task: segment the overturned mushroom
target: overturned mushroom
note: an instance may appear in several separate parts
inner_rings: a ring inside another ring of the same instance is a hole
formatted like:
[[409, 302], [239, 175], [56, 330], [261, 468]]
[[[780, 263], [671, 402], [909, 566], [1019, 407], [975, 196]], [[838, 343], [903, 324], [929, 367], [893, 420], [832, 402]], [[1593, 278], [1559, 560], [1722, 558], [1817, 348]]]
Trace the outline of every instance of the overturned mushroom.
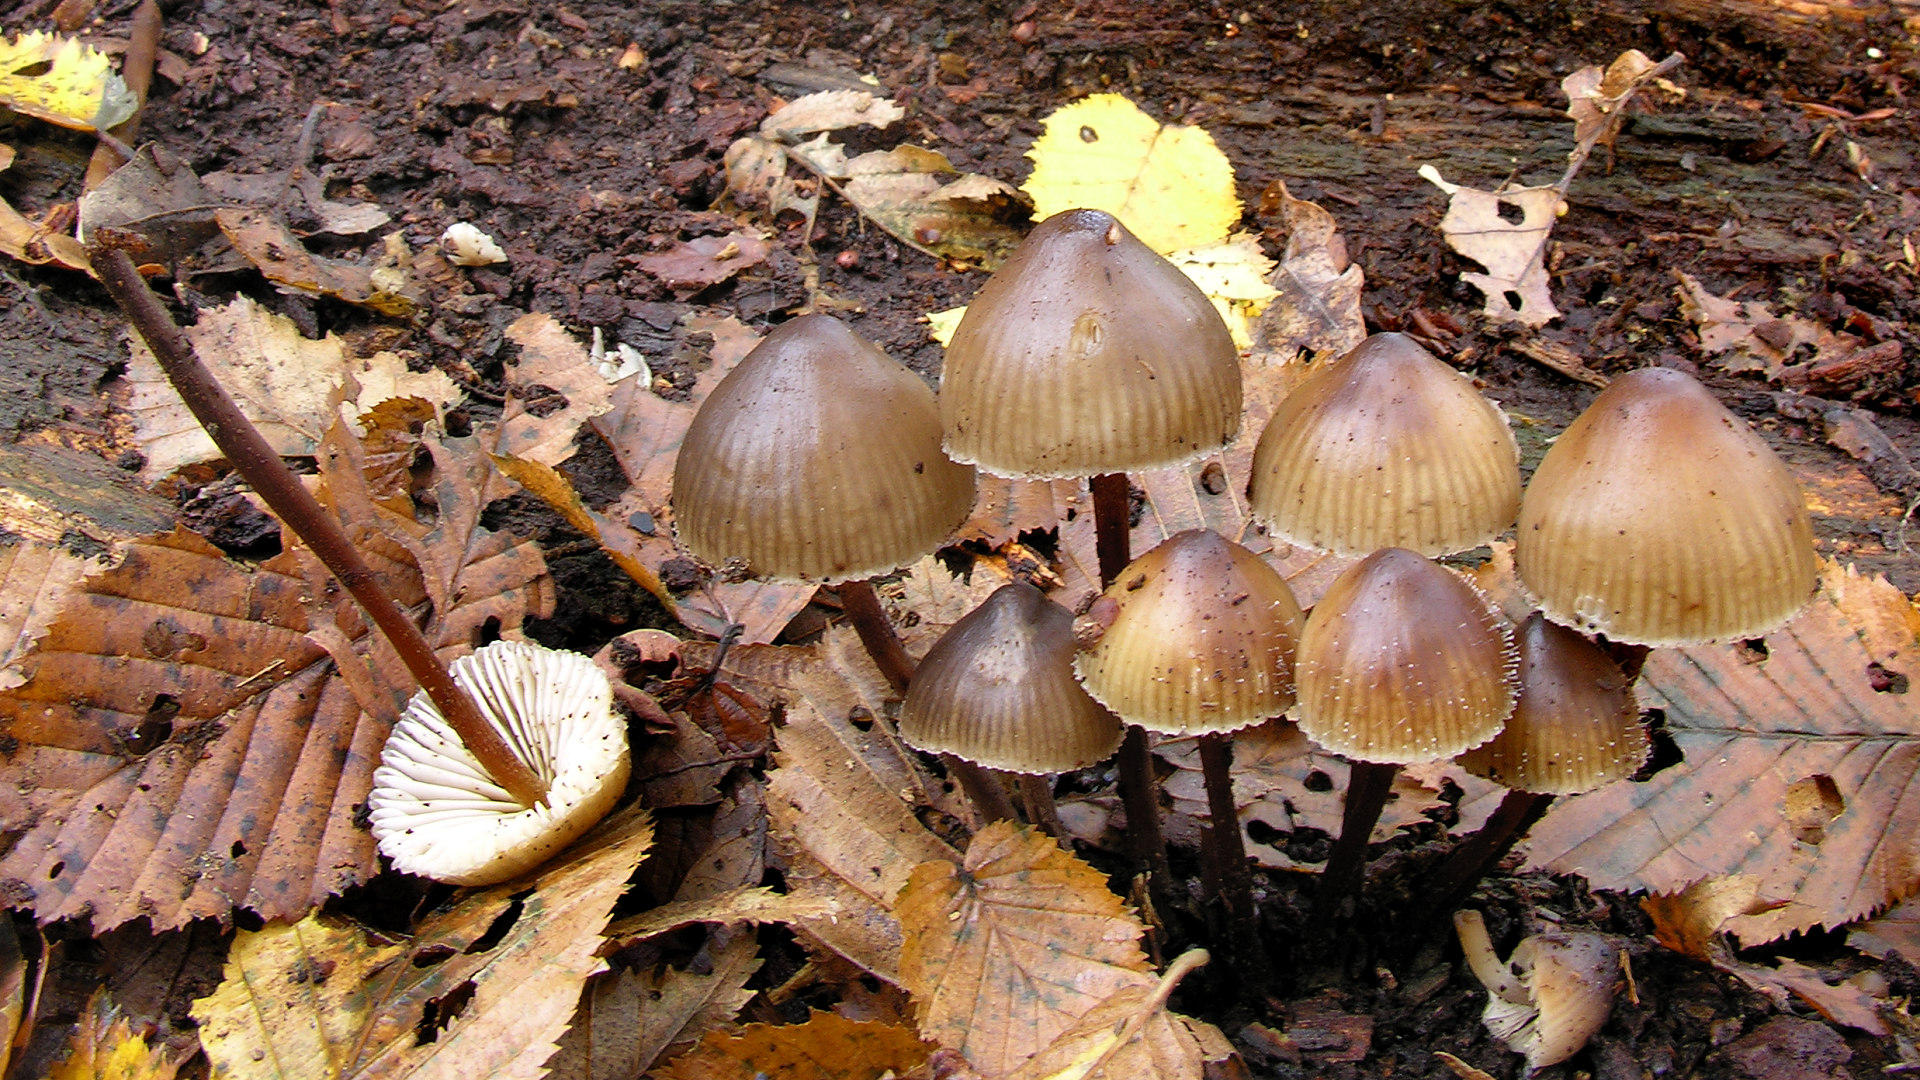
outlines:
[[1622, 956], [1617, 942], [1606, 935], [1588, 932], [1553, 932], [1533, 935], [1522, 940], [1505, 963], [1495, 955], [1480, 912], [1468, 910], [1455, 914], [1455, 925], [1468, 965], [1490, 994], [1482, 1019], [1491, 1034], [1513, 1051], [1525, 1056], [1530, 1071], [1563, 1062], [1579, 1051], [1606, 1023], [1623, 980]]
[[601, 819], [622, 795], [630, 771], [626, 723], [613, 709], [610, 682], [587, 656], [503, 639], [451, 664], [453, 680], [474, 698], [486, 720], [547, 787], [547, 801], [528, 808], [490, 778], [424, 693], [416, 694], [383, 749], [369, 802], [372, 831], [381, 851], [399, 870], [461, 885], [483, 885], [507, 880], [545, 861]]

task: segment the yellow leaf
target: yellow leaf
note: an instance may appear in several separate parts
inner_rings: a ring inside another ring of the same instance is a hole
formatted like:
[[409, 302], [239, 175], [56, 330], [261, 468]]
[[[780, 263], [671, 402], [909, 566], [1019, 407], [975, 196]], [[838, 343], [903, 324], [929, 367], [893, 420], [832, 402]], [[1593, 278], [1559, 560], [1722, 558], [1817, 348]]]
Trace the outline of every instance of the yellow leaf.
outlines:
[[46, 1074], [49, 1080], [173, 1080], [181, 1063], [162, 1047], [150, 1048], [144, 1036], [135, 1032], [131, 1023], [121, 1016], [104, 991], [96, 991], [70, 1036], [66, 1058]]
[[[0, 45], [0, 104], [54, 124], [85, 131], [110, 129], [132, 116], [138, 103], [104, 55], [78, 40], [31, 31]], [[24, 74], [44, 67], [40, 74]]]
[[1027, 154], [1036, 164], [1023, 189], [1034, 199], [1036, 220], [1074, 207], [1109, 211], [1148, 246], [1163, 254], [1224, 241], [1241, 216], [1231, 164], [1205, 131], [1191, 126], [1162, 126], [1122, 95], [1101, 93], [1062, 108], [1044, 120], [1045, 130]]
[[856, 1021], [816, 1009], [806, 1023], [795, 1025], [750, 1024], [737, 1035], [710, 1031], [694, 1049], [655, 1072], [665, 1080], [876, 1080], [882, 1077], [909, 1075], [924, 1065], [933, 1048], [905, 1028], [876, 1021]]
[[948, 344], [966, 310], [965, 305], [941, 311], [928, 313], [925, 318], [929, 325], [930, 336], [943, 347]]
[[1206, 293], [1227, 326], [1237, 347], [1245, 351], [1252, 346], [1251, 320], [1259, 315], [1278, 293], [1268, 281], [1275, 263], [1262, 252], [1256, 239], [1248, 234], [1239, 234], [1222, 241], [1167, 254], [1168, 259]]

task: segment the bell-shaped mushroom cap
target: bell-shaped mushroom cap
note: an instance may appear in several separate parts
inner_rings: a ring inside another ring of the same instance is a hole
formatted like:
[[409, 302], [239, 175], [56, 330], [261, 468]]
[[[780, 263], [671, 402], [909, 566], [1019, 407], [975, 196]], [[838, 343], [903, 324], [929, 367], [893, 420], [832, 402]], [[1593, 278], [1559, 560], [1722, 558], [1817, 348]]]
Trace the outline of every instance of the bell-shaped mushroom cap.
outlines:
[[373, 836], [397, 869], [458, 885], [484, 885], [506, 880], [540, 864], [599, 821], [622, 795], [630, 771], [626, 722], [614, 712], [608, 678], [586, 656], [503, 639], [451, 664], [453, 680], [474, 697], [480, 711], [549, 788], [546, 805], [524, 808], [490, 778], [424, 693], [416, 694], [383, 748], [369, 804]]
[[1293, 656], [1303, 620], [1300, 608], [1285, 580], [1257, 555], [1209, 530], [1179, 532], [1129, 565], [1098, 602], [1112, 619], [1102, 635], [1082, 652], [1075, 665], [1089, 694], [1129, 722], [1158, 733], [1173, 735], [1223, 733], [1252, 725], [1283, 713], [1293, 701]]
[[1548, 621], [1536, 611], [1519, 630], [1519, 698], [1513, 715], [1498, 737], [1462, 755], [1459, 762], [1472, 773], [1513, 789], [1551, 795], [1577, 794], [1632, 775], [1645, 761], [1651, 748], [1627, 679], [1608, 654], [1572, 630]]
[[1275, 534], [1296, 544], [1346, 554], [1361, 554], [1383, 547], [1402, 547], [1430, 556], [1460, 551], [1488, 542], [1512, 525], [1521, 497], [1518, 449], [1502, 412], [1474, 389], [1472, 382], [1402, 334], [1375, 334], [1306, 379], [1280, 403], [1257, 444], [1250, 483], [1250, 510]]
[[1482, 1021], [1497, 1039], [1526, 1058], [1529, 1071], [1564, 1062], [1580, 1050], [1607, 1023], [1616, 994], [1624, 981], [1618, 941], [1606, 935], [1588, 932], [1549, 932], [1524, 938], [1504, 964], [1492, 950], [1479, 912], [1461, 910], [1454, 919], [1468, 964], [1490, 993]]
[[899, 719], [900, 736], [917, 750], [954, 755], [987, 768], [1030, 775], [1063, 772], [1086, 767], [1112, 754], [1123, 736], [1120, 721], [1093, 700], [1074, 679], [1072, 665], [1075, 649], [1072, 616], [1032, 585], [1016, 582], [1003, 586], [941, 636], [914, 673]]
[[688, 429], [675, 462], [672, 501], [678, 538], [692, 553], [713, 564], [742, 557], [754, 572], [779, 579], [855, 580], [894, 570], [932, 551], [967, 517], [974, 500], [974, 469], [949, 460], [940, 447], [939, 411], [933, 393], [920, 379], [832, 316], [810, 314], [771, 331], [712, 391]]
[[1335, 580], [1308, 617], [1297, 656], [1298, 701], [1293, 714], [1303, 732], [1319, 745], [1351, 759], [1382, 764], [1409, 764], [1449, 758], [1498, 734], [1514, 708], [1516, 658], [1509, 629], [1486, 598], [1456, 574], [1410, 551], [1389, 547], [1351, 566]]
[[1809, 520], [1801, 492], [1786, 468], [1760, 438], [1688, 375], [1665, 369], [1645, 369], [1617, 378], [1553, 444], [1531, 481], [1521, 507], [1515, 555], [1519, 575], [1550, 619], [1621, 642], [1663, 647], [1761, 635], [1783, 624], [1810, 599], [1818, 573]]
[[1037, 478], [1075, 477], [1173, 465], [1218, 450], [1238, 432], [1242, 399], [1237, 349], [1214, 307], [1194, 283], [1101, 210], [1071, 210], [1053, 216], [1034, 229], [969, 304], [945, 354], [940, 400], [947, 450], [958, 461], [971, 462], [996, 475]]

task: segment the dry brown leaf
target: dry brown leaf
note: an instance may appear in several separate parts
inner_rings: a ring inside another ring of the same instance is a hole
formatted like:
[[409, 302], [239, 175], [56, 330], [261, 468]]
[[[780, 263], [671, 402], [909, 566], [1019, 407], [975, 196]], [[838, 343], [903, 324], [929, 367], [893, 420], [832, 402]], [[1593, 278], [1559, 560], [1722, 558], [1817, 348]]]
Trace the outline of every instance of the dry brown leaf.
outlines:
[[1206, 962], [1206, 952], [1196, 949], [1177, 959], [1155, 987], [1125, 986], [1081, 1017], [1076, 1024], [1047, 1047], [1026, 1061], [1008, 1080], [1059, 1080], [1064, 1077], [1088, 1080], [1199, 1080], [1206, 1072], [1207, 1046], [1226, 1040], [1213, 1026], [1165, 1010], [1165, 1000], [1187, 971]]
[[1731, 918], [1757, 910], [1761, 880], [1748, 873], [1703, 879], [1674, 894], [1655, 893], [1643, 899], [1641, 905], [1651, 919], [1656, 939], [1664, 946], [1700, 960], [1712, 962], [1731, 955], [1719, 935]]
[[[410, 373], [403, 358], [386, 352], [364, 360], [348, 356], [343, 340], [330, 333], [317, 341], [305, 338], [292, 321], [240, 296], [226, 305], [201, 312], [197, 324], [183, 329], [200, 357], [279, 455], [310, 456], [346, 402], [348, 414], [356, 417], [392, 397], [422, 397], [441, 409], [459, 399], [460, 391], [443, 372]], [[128, 406], [134, 422], [134, 440], [146, 458], [140, 474], [149, 481], [165, 477], [182, 465], [219, 459], [222, 455], [161, 371], [142, 340], [132, 337], [126, 378], [133, 394]]]
[[1850, 930], [1847, 941], [1850, 946], [1869, 955], [1885, 958], [1896, 952], [1911, 962], [1920, 959], [1920, 897], [1910, 897], [1871, 919], [1856, 925]]
[[1285, 253], [1270, 280], [1278, 294], [1253, 324], [1254, 352], [1266, 366], [1292, 363], [1306, 353], [1326, 360], [1342, 356], [1366, 336], [1360, 301], [1364, 280], [1362, 268], [1348, 261], [1346, 246], [1332, 215], [1316, 203], [1291, 197], [1283, 181], [1275, 181], [1262, 201], [1263, 213], [1272, 204], [1289, 230]]
[[[998, 179], [959, 171], [942, 153], [907, 144], [885, 151], [873, 151], [848, 160], [828, 174], [839, 183], [839, 192], [863, 214], [900, 241], [928, 254], [992, 269], [1021, 241], [1023, 233], [1008, 222], [1032, 206], [1027, 195]], [[792, 152], [817, 171], [825, 165], [799, 147]]]
[[0, 544], [0, 691], [18, 685], [24, 679], [14, 666], [42, 637], [83, 576], [106, 568], [105, 556], [84, 557], [58, 545], [23, 538]]
[[1563, 191], [1595, 146], [1606, 146], [1611, 152], [1625, 116], [1628, 103], [1639, 91], [1685, 60], [1680, 54], [1674, 54], [1657, 64], [1639, 50], [1631, 49], [1622, 53], [1604, 69], [1596, 65], [1578, 70], [1562, 79], [1561, 88], [1569, 99], [1568, 116], [1575, 121], [1575, 149], [1571, 152], [1568, 174], [1561, 184]]
[[132, 1023], [120, 1013], [104, 991], [95, 991], [69, 1037], [66, 1057], [46, 1074], [46, 1080], [173, 1080], [183, 1062], [175, 1059], [164, 1047], [149, 1047], [145, 1036], [136, 1032]]
[[[0, 729], [15, 745], [0, 775], [0, 825], [20, 836], [0, 862], [11, 900], [46, 920], [87, 915], [98, 932], [142, 916], [162, 930], [246, 906], [270, 919], [289, 920], [376, 868], [371, 836], [355, 821], [391, 720], [412, 690], [412, 681], [385, 643], [367, 638], [361, 615], [299, 546], [249, 571], [188, 532], [131, 543], [121, 564], [89, 579], [20, 668], [27, 682], [0, 695]], [[537, 548], [530, 541], [478, 528], [487, 458], [472, 439], [433, 443], [439, 515], [433, 529], [406, 521], [416, 535], [378, 532], [381, 515], [355, 473], [322, 454], [327, 499], [342, 510], [387, 591], [406, 606], [436, 600], [430, 637], [449, 653], [466, 652], [489, 619], [512, 635], [526, 615], [549, 611], [553, 593]]]
[[1563, 873], [1581, 873], [1597, 887], [1672, 893], [1705, 878], [1734, 874], [1755, 875], [1763, 913], [1734, 916], [1728, 928], [1753, 945], [1813, 926], [1840, 926], [1912, 891], [1920, 858], [1920, 805], [1908, 797], [1920, 772], [1920, 718], [1902, 692], [1910, 672], [1920, 672], [1920, 612], [1892, 585], [1828, 563], [1810, 609], [1754, 647], [1731, 645], [1653, 651], [1637, 688], [1641, 706], [1664, 711], [1666, 729], [1686, 759], [1640, 783], [1624, 781], [1558, 803], [1531, 833], [1531, 864]]
[[371, 267], [324, 257], [309, 251], [276, 212], [254, 207], [223, 207], [214, 211], [214, 218], [233, 247], [275, 285], [310, 296], [331, 297], [391, 316], [408, 316], [419, 304], [404, 273], [387, 266]]
[[1789, 958], [1781, 958], [1776, 967], [1736, 962], [1718, 965], [1773, 1000], [1777, 1006], [1785, 1008], [1791, 995], [1800, 998], [1834, 1023], [1856, 1028], [1875, 1036], [1886, 1036], [1890, 1029], [1880, 1015], [1880, 1003], [1870, 994], [1850, 982], [1829, 985], [1821, 976], [1820, 972]]
[[[939, 803], [932, 783], [881, 717], [890, 691], [849, 631], [838, 629], [815, 647], [746, 646], [729, 649], [721, 675], [727, 682], [770, 704], [784, 705], [785, 723], [777, 732], [776, 769], [768, 774], [767, 808], [771, 838], [787, 862], [790, 895], [827, 906], [825, 916], [805, 915], [796, 924], [804, 933], [877, 976], [898, 983], [900, 932], [892, 913], [895, 898], [915, 864], [958, 856], [917, 819], [916, 810]], [[703, 646], [687, 645], [688, 662], [700, 666]]]
[[755, 233], [738, 231], [724, 236], [705, 236], [678, 243], [669, 250], [637, 259], [635, 265], [672, 288], [692, 293], [726, 280], [738, 273], [764, 262], [769, 250], [764, 240]]
[[553, 466], [567, 460], [574, 452], [574, 440], [580, 426], [610, 409], [613, 391], [590, 357], [588, 351], [548, 314], [534, 313], [517, 318], [505, 331], [507, 339], [520, 348], [518, 361], [506, 373], [507, 403], [503, 412], [496, 453]]
[[885, 1077], [908, 1075], [923, 1065], [934, 1048], [924, 1043], [907, 1028], [876, 1022], [857, 1022], [817, 1009], [806, 1023], [797, 1025], [749, 1024], [738, 1036], [711, 1032], [692, 1050], [654, 1072], [660, 1080], [880, 1080]]
[[237, 935], [220, 989], [193, 1005], [202, 1043], [217, 1075], [324, 1080], [349, 1077], [538, 1078], [572, 1015], [587, 977], [603, 966], [597, 955], [608, 913], [651, 844], [652, 828], [645, 811], [631, 810], [613, 815], [544, 868], [499, 886], [461, 894], [457, 902], [427, 917], [410, 939], [395, 941], [367, 928], [314, 915], [295, 923]]
[[[1256, 822], [1281, 835], [1312, 828], [1333, 837], [1339, 835], [1350, 763], [1318, 748], [1291, 721], [1277, 719], [1233, 734], [1233, 784], [1246, 850], [1262, 865], [1279, 869], [1309, 869], [1320, 864], [1294, 861], [1285, 851], [1286, 835], [1266, 844], [1255, 840], [1247, 827]], [[1385, 842], [1401, 829], [1430, 822], [1427, 811], [1442, 808], [1441, 789], [1448, 780], [1463, 790], [1459, 821], [1452, 831], [1462, 834], [1476, 830], [1500, 800], [1503, 790], [1446, 761], [1426, 770], [1403, 769], [1396, 776], [1389, 800], [1371, 835], [1371, 842]], [[1164, 782], [1164, 791], [1173, 804], [1165, 827], [1170, 841], [1198, 847], [1201, 827], [1210, 818], [1196, 739], [1184, 738], [1157, 742], [1153, 753], [1174, 765], [1176, 772]]]
[[997, 589], [1013, 580], [1003, 561], [977, 558], [966, 575], [952, 574], [936, 555], [929, 555], [901, 573], [898, 580], [875, 587], [910, 656], [920, 658], [956, 622], [980, 605]]
[[562, 1080], [630, 1080], [643, 1074], [673, 1045], [689, 1042], [730, 1023], [757, 991], [744, 989], [745, 981], [761, 967], [757, 943], [752, 934], [741, 934], [712, 951], [710, 969], [704, 975], [663, 964], [650, 971], [627, 970], [595, 976], [588, 985], [573, 1022], [559, 1043], [559, 1050], [547, 1064], [549, 1075]]
[[[1462, 273], [1459, 277], [1485, 294], [1485, 315], [1497, 322], [1513, 321], [1537, 328], [1561, 316], [1552, 303], [1544, 261], [1545, 247], [1564, 198], [1558, 187], [1507, 187], [1492, 193], [1447, 182], [1433, 165], [1425, 165], [1418, 172], [1450, 196], [1449, 207], [1439, 226], [1451, 249], [1484, 267], [1485, 273]], [[1520, 213], [1523, 219], [1516, 224], [1501, 216], [1504, 207]]]
[[42, 223], [37, 223], [21, 214], [5, 201], [0, 199], [0, 253], [32, 266], [53, 263], [67, 269], [93, 273], [84, 245], [64, 231], [57, 231]]
[[10, 1068], [17, 1035], [28, 1010], [28, 963], [22, 951], [17, 930], [11, 919], [0, 921], [0, 1075]]
[[768, 887], [743, 887], [695, 900], [675, 901], [617, 921], [607, 927], [606, 936], [622, 946], [696, 923], [786, 923], [797, 924], [825, 919], [836, 913], [833, 904], [820, 898], [793, 893], [777, 893]]
[[[632, 487], [624, 498], [600, 514], [602, 545], [646, 567], [657, 579], [662, 563], [691, 557], [674, 542], [670, 501], [674, 460], [689, 423], [708, 394], [758, 340], [758, 336], [730, 316], [703, 316], [687, 320], [688, 329], [712, 333], [711, 367], [700, 373], [686, 401], [670, 401], [632, 379], [615, 388], [609, 411], [593, 419], [593, 426], [614, 452]], [[769, 643], [814, 594], [813, 586], [755, 581], [729, 582], [715, 578], [704, 588], [674, 594], [661, 587], [658, 594], [687, 628], [718, 638], [732, 621], [743, 623], [742, 643]]]
[[1071, 1030], [1082, 1017], [1123, 988], [1155, 986], [1138, 943], [1145, 927], [1106, 886], [1105, 876], [1068, 853], [1044, 833], [999, 821], [976, 833], [960, 866], [942, 859], [915, 867], [896, 904], [906, 939], [901, 959], [901, 983], [915, 999], [921, 1035], [962, 1053], [987, 1076], [1003, 1076]]
[[1721, 358], [1716, 363], [1730, 373], [1757, 371], [1773, 381], [1782, 378], [1791, 355], [1804, 346], [1816, 346], [1825, 332], [1820, 326], [1796, 316], [1775, 317], [1766, 304], [1756, 301], [1736, 301], [1715, 296], [1691, 275], [1676, 270], [1680, 284], [1673, 290], [1681, 302], [1682, 312], [1696, 324], [1702, 352]]
[[980, 540], [996, 551], [1025, 532], [1054, 530], [1065, 520], [1067, 507], [1076, 499], [1081, 484], [1074, 480], [1035, 481], [1008, 479], [981, 472], [976, 481], [976, 503], [971, 516], [956, 532], [955, 541]]
[[771, 112], [760, 124], [761, 135], [771, 139], [793, 139], [800, 136], [858, 126], [884, 128], [906, 115], [894, 101], [865, 91], [831, 90], [802, 96]]

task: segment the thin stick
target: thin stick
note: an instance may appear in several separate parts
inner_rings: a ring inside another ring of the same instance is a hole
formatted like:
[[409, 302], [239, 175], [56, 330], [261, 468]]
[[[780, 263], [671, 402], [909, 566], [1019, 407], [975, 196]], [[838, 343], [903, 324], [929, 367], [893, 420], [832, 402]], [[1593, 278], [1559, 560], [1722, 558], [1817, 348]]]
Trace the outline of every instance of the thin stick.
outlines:
[[339, 523], [324, 510], [284, 464], [197, 357], [192, 346], [157, 301], [124, 250], [96, 242], [90, 255], [103, 283], [149, 347], [176, 390], [234, 468], [347, 588], [389, 642], [480, 766], [518, 802], [530, 807], [546, 801], [546, 785], [515, 753], [449, 673], [417, 627], [384, 592]]
[[[1127, 842], [1130, 856], [1151, 874], [1155, 889], [1162, 892], [1171, 885], [1171, 874], [1156, 792], [1157, 784], [1144, 729], [1130, 725], [1117, 755], [1120, 790], [1128, 819]], [[1088, 482], [1095, 514], [1096, 546], [1103, 588], [1113, 585], [1130, 561], [1130, 485], [1124, 473], [1094, 475]]]
[[1364, 876], [1366, 851], [1371, 833], [1380, 816], [1398, 770], [1396, 765], [1357, 761], [1352, 764], [1343, 813], [1342, 832], [1331, 853], [1316, 894], [1313, 917], [1316, 922], [1325, 923], [1340, 915], [1347, 902], [1358, 895]]
[[1065, 829], [1059, 817], [1053, 793], [1053, 777], [1045, 775], [1019, 774], [1018, 782], [1029, 821], [1048, 835], [1058, 839], [1065, 835]]

